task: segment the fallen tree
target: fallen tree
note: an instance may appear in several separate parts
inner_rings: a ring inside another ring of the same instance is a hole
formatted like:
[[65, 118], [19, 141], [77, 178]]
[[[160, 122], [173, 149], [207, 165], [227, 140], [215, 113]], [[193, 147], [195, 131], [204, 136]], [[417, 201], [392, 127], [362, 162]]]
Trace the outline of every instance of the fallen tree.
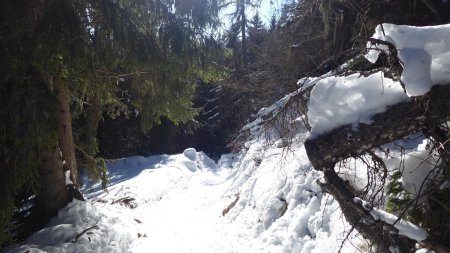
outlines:
[[332, 195], [338, 202], [348, 222], [355, 228], [367, 239], [376, 244], [380, 252], [391, 252], [395, 247], [402, 252], [409, 252], [416, 242], [425, 247], [431, 248], [439, 252], [450, 252], [447, 242], [436, 241], [430, 234], [425, 238], [413, 238], [400, 234], [395, 225], [374, 218], [370, 211], [372, 207], [365, 205], [357, 200], [355, 191], [348, 183], [338, 176], [335, 170], [335, 164], [351, 157], [356, 157], [365, 153], [376, 147], [389, 143], [420, 131], [428, 133], [435, 138], [436, 129], [441, 124], [450, 120], [450, 104], [447, 100], [450, 96], [450, 85], [438, 85], [433, 87], [431, 91], [422, 96], [412, 98], [405, 102], [389, 107], [387, 111], [373, 116], [371, 124], [360, 123], [357, 128], [352, 124], [341, 126], [321, 135], [308, 139], [305, 143], [307, 154], [314, 168], [324, 173], [324, 180], [319, 183], [323, 190]]

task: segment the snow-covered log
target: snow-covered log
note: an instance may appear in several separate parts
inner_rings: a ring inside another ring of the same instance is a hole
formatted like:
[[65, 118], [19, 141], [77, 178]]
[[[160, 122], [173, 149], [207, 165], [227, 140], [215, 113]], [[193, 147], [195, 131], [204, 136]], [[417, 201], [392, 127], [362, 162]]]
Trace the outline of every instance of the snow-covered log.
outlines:
[[447, 100], [450, 96], [450, 85], [438, 85], [433, 87], [431, 91], [425, 95], [411, 98], [405, 102], [391, 106], [384, 112], [371, 117], [371, 124], [360, 123], [356, 128], [354, 124], [344, 125], [320, 135], [314, 135], [305, 142], [306, 152], [314, 168], [324, 172], [324, 179], [320, 184], [323, 190], [329, 193], [338, 201], [347, 221], [351, 224], [364, 236], [379, 246], [382, 252], [392, 251], [394, 244], [402, 252], [416, 241], [424, 246], [435, 249], [439, 252], [450, 252], [448, 248], [444, 245], [434, 242], [432, 238], [412, 238], [401, 234], [395, 226], [381, 219], [375, 219], [368, 208], [354, 200], [356, 196], [349, 185], [337, 175], [334, 169], [335, 164], [347, 158], [359, 155], [373, 148], [399, 139], [416, 132], [432, 128], [437, 124], [447, 122], [450, 117], [450, 104]]
[[333, 166], [338, 162], [350, 157], [358, 155], [373, 148], [396, 140], [429, 127], [430, 122], [440, 122], [444, 123], [450, 119], [450, 103], [447, 102], [450, 95], [450, 85], [436, 85], [430, 92], [423, 96], [414, 97], [405, 102], [391, 106], [387, 111], [378, 114], [371, 118], [371, 124], [360, 123], [356, 128], [354, 124], [345, 125], [325, 133], [306, 140], [305, 147], [309, 158], [314, 167], [319, 170]]

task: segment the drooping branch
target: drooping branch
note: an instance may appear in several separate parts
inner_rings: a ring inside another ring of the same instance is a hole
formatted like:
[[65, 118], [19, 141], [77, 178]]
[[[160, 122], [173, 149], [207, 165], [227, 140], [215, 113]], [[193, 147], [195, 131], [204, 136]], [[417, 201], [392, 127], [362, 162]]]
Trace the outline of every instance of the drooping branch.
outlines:
[[334, 197], [334, 198], [338, 203], [347, 221], [361, 233], [364, 237], [377, 245], [379, 249], [379, 252], [390, 252], [390, 246], [395, 245], [400, 248], [400, 252], [405, 252], [411, 246], [412, 242], [403, 237], [398, 236], [398, 231], [396, 231], [395, 227], [380, 220], [376, 220], [370, 213], [365, 206], [355, 200], [355, 195], [348, 184], [336, 174], [333, 167], [324, 168], [324, 176], [325, 180], [319, 183], [322, 189]]

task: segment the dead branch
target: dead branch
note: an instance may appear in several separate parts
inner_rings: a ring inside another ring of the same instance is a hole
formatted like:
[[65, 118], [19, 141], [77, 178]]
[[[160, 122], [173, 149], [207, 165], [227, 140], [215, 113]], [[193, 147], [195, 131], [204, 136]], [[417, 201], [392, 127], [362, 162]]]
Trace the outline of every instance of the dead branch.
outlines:
[[76, 243], [79, 238], [83, 235], [90, 230], [97, 228], [99, 227], [96, 224], [97, 224], [99, 220], [95, 223], [95, 225], [92, 226], [86, 229], [85, 229], [81, 232], [70, 242], [75, 243]]
[[222, 216], [225, 216], [236, 204], [239, 199], [240, 195], [238, 192], [236, 195], [235, 193], [235, 197], [236, 197], [234, 201], [227, 206], [222, 212]]

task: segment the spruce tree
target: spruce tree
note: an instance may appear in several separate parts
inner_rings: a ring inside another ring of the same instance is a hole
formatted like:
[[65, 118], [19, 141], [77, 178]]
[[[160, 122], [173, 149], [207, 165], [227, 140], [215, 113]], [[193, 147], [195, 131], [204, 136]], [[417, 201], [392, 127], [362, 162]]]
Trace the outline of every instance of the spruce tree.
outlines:
[[260, 5], [260, 0], [238, 0], [236, 1], [229, 1], [224, 5], [227, 6], [233, 4], [235, 5], [235, 10], [230, 14], [232, 18], [232, 31], [239, 31], [241, 39], [241, 53], [242, 67], [245, 69], [248, 63], [247, 34], [248, 25], [247, 15], [247, 11]]
[[65, 174], [69, 173], [74, 186], [79, 187], [78, 169], [81, 161], [93, 169], [90, 174], [105, 179], [104, 162], [93, 157], [97, 151], [95, 138], [96, 128], [103, 111], [113, 116], [127, 111], [127, 104], [121, 101], [125, 94], [131, 99], [130, 103], [140, 112], [144, 129], [148, 129], [163, 116], [176, 123], [188, 121], [196, 112], [191, 105], [191, 96], [194, 91], [195, 78], [207, 72], [209, 53], [205, 51], [205, 33], [217, 24], [217, 4], [215, 0], [182, 1], [168, 2], [156, 0], [128, 1], [104, 0], [99, 1], [77, 0], [23, 0], [13, 1], [1, 0], [0, 21], [0, 159], [1, 163], [0, 202], [0, 245], [5, 243], [12, 228], [12, 218], [20, 205], [18, 201], [35, 195], [34, 212], [45, 220], [54, 214], [70, 200], [65, 183]]
[[264, 26], [264, 25], [260, 17], [259, 12], [257, 12], [249, 22], [248, 33], [248, 59], [250, 63], [254, 63], [256, 60], [257, 55], [261, 53], [261, 47], [263, 42], [268, 39], [268, 32]]

